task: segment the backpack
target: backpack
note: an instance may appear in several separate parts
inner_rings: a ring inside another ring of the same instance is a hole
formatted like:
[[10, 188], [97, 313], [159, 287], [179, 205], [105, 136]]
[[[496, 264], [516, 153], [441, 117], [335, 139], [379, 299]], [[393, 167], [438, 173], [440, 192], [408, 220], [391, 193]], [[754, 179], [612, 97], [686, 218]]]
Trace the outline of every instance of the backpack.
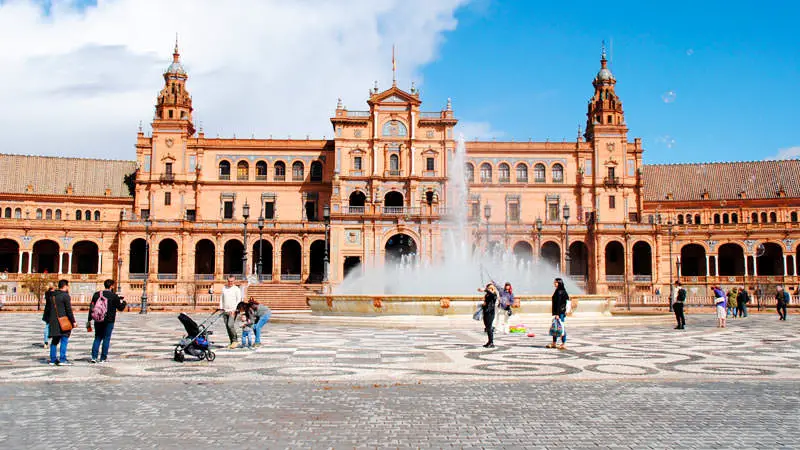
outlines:
[[92, 309], [91, 318], [96, 322], [101, 322], [105, 321], [108, 308], [108, 301], [104, 294], [102, 290], [98, 292], [99, 296]]

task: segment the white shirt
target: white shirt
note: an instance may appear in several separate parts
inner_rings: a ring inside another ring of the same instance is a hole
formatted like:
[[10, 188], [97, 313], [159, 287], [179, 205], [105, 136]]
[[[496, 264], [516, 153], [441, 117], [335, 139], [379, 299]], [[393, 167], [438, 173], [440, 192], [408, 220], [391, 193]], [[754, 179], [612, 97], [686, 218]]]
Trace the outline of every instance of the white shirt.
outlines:
[[243, 297], [241, 289], [236, 285], [229, 287], [223, 287], [222, 292], [220, 303], [220, 308], [227, 312], [234, 312], [238, 303], [242, 301]]

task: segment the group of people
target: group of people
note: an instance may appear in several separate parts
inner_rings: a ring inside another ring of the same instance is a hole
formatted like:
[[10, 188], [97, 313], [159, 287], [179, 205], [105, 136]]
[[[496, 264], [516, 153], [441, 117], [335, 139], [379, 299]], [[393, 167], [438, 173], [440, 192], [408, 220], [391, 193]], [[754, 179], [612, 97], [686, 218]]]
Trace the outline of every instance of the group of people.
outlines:
[[[713, 294], [718, 328], [723, 328], [727, 327], [727, 319], [744, 318], [748, 317], [748, 305], [752, 299], [748, 291], [744, 286], [733, 287], [726, 293], [719, 285], [709, 287]], [[675, 298], [672, 304], [677, 322], [675, 329], [684, 329], [686, 323], [684, 311], [687, 293], [679, 281], [676, 284]], [[791, 295], [783, 286], [777, 285], [775, 297], [779, 320], [786, 320], [787, 306], [791, 300]]]
[[[69, 290], [69, 281], [63, 279], [58, 282], [57, 288], [50, 285], [45, 293], [45, 305], [42, 319], [45, 323], [44, 330], [44, 347], [49, 346], [49, 365], [73, 365], [67, 357], [68, 345], [72, 330], [77, 328], [77, 321], [73, 312]], [[104, 281], [104, 289], [94, 293], [90, 302], [86, 326], [88, 332], [94, 331], [95, 335], [91, 351], [91, 363], [103, 363], [107, 361], [117, 311], [123, 311], [127, 305], [123, 298], [114, 291], [114, 281], [109, 279]]]
[[[508, 320], [511, 315], [515, 300], [511, 283], [507, 281], [501, 290], [497, 283], [491, 281], [485, 287], [477, 289], [484, 294], [484, 299], [480, 306], [481, 315], [488, 339], [487, 343], [482, 346], [486, 348], [494, 348], [494, 334], [496, 327], [500, 327], [504, 334], [508, 334], [509, 330]], [[545, 347], [550, 348], [566, 349], [567, 332], [564, 327], [567, 311], [567, 306], [570, 300], [562, 278], [556, 278], [553, 283], [555, 290], [551, 299], [551, 310], [554, 321], [550, 332], [553, 342]], [[559, 337], [562, 344], [557, 345]]]
[[[243, 293], [239, 286], [235, 286], [235, 277], [229, 277], [221, 295], [219, 308], [223, 311], [222, 315], [230, 342], [228, 348], [232, 349], [240, 346], [244, 348], [254, 348], [261, 345], [262, 329], [271, 316], [270, 308], [259, 303], [251, 296], [247, 302], [243, 302]], [[238, 335], [241, 329], [241, 344]]]

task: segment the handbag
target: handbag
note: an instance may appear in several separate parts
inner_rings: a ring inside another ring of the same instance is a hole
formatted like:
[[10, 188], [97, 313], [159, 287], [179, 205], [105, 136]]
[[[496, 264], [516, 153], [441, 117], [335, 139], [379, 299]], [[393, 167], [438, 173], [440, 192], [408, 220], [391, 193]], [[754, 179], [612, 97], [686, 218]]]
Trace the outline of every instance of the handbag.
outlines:
[[60, 330], [63, 332], [67, 332], [73, 330], [73, 325], [67, 316], [59, 316], [57, 306], [55, 300], [55, 295], [52, 296], [54, 310], [58, 320]]
[[477, 310], [474, 312], [473, 317], [474, 320], [479, 321], [482, 319], [483, 313], [483, 309], [479, 306]]

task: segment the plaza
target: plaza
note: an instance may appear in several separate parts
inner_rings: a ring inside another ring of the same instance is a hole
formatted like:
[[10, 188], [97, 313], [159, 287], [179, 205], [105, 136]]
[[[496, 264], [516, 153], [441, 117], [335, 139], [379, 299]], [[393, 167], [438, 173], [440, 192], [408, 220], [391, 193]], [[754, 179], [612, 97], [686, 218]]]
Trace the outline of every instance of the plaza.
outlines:
[[[569, 328], [568, 350], [547, 349], [546, 321], [522, 316], [536, 336], [499, 335], [496, 349], [482, 349], [483, 335], [472, 320], [443, 322], [438, 318], [420, 318], [416, 327], [376, 319], [351, 325], [306, 316], [278, 315], [265, 327], [265, 345], [254, 350], [217, 348], [217, 361], [172, 362], [172, 349], [183, 333], [175, 314], [120, 314], [113, 338], [109, 364], [89, 365], [90, 335], [80, 329], [73, 333], [69, 351], [74, 367], [48, 367], [41, 343], [41, 323], [37, 314], [0, 313], [0, 400], [0, 447], [50, 448], [54, 431], [66, 447], [115, 447], [366, 448], [488, 448], [669, 448], [788, 448], [797, 446], [800, 400], [796, 387], [800, 377], [800, 324], [792, 314], [788, 322], [779, 322], [774, 314], [753, 314], [747, 319], [730, 321], [727, 329], [716, 329], [711, 315], [689, 315], [687, 330], [675, 331], [668, 317], [621, 319], [616, 325], [581, 323]], [[213, 336], [226, 341], [223, 327], [218, 323]], [[115, 425], [103, 428], [103, 440], [95, 437], [104, 422]], [[39, 433], [44, 420], [51, 432]], [[53, 411], [59, 411], [59, 420], [51, 420]]]

